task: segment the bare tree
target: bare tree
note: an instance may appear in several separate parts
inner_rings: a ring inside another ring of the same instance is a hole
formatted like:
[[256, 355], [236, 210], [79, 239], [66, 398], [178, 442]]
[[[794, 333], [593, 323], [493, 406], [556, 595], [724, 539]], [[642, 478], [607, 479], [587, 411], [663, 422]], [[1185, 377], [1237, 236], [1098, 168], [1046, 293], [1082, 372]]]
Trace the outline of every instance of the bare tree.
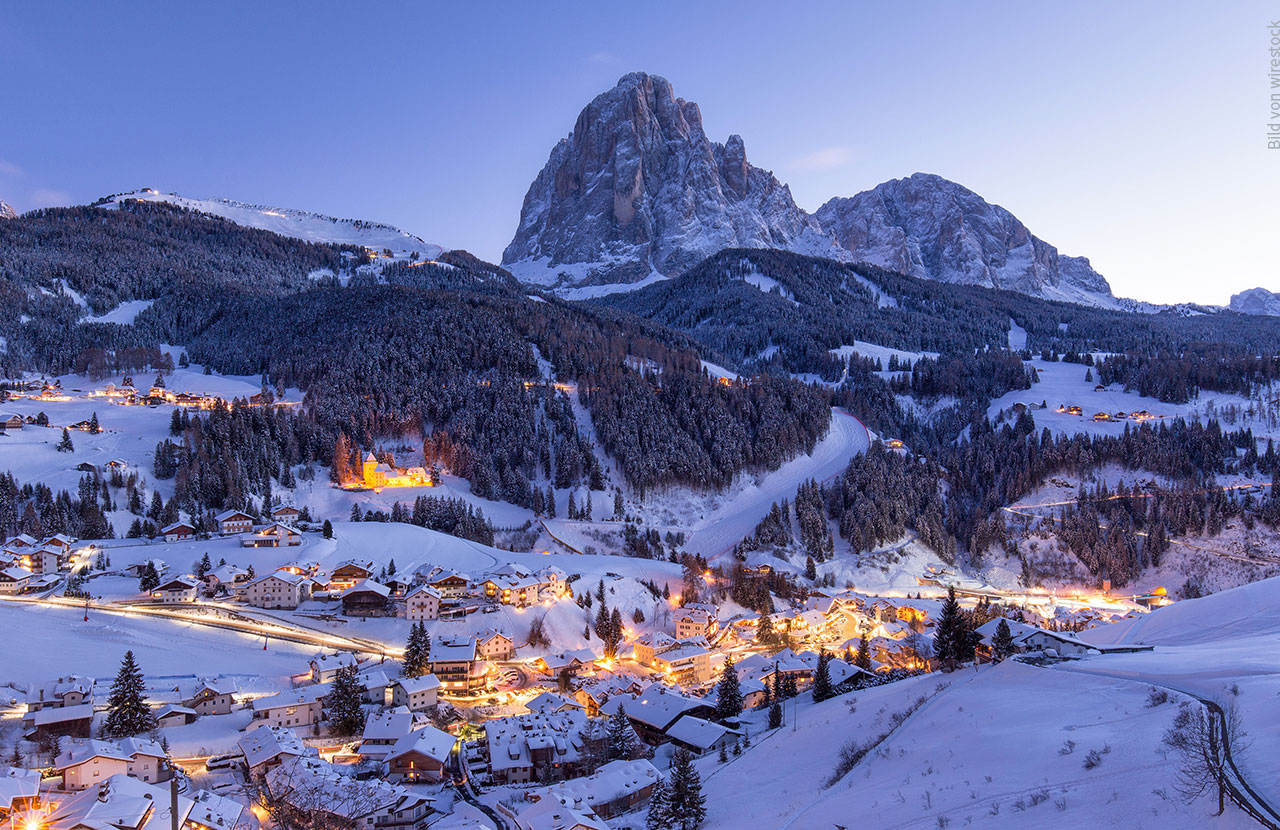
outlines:
[[251, 798], [267, 815], [275, 830], [356, 830], [362, 819], [385, 805], [388, 796], [384, 782], [363, 782], [334, 772], [328, 764], [308, 759], [293, 759], [271, 770], [248, 789]]
[[1175, 773], [1175, 787], [1186, 803], [1192, 803], [1216, 786], [1218, 799], [1218, 816], [1224, 812], [1228, 776], [1227, 751], [1240, 752], [1246, 747], [1247, 734], [1240, 724], [1240, 719], [1234, 704], [1224, 709], [1221, 718], [1184, 700], [1172, 725], [1165, 733], [1163, 742], [1180, 753], [1181, 762]]

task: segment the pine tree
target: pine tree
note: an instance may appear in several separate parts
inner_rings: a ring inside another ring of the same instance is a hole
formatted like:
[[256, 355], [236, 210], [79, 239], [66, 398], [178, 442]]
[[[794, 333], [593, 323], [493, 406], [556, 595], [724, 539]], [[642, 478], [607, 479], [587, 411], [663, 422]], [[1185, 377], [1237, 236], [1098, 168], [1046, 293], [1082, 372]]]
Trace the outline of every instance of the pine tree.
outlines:
[[759, 645], [771, 646], [777, 642], [777, 636], [773, 628], [772, 621], [769, 614], [764, 614], [761, 617], [757, 627], [756, 640]]
[[954, 669], [956, 662], [964, 656], [961, 652], [963, 639], [961, 613], [955, 594], [954, 587], [948, 587], [948, 598], [944, 601], [939, 620], [935, 627], [933, 651], [936, 658], [943, 663], [948, 670]]
[[829, 663], [831, 655], [823, 649], [819, 655], [812, 692], [814, 702], [821, 702], [835, 696], [835, 691], [830, 676]]
[[348, 666], [339, 670], [333, 682], [332, 690], [329, 695], [329, 719], [332, 732], [336, 735], [347, 736], [358, 734], [363, 730], [367, 716], [362, 707], [363, 693], [357, 678], [355, 666]]
[[726, 657], [722, 670], [721, 677], [717, 685], [717, 693], [716, 714], [718, 718], [723, 719], [734, 718], [741, 714], [744, 704], [738, 674], [731, 657]]
[[414, 623], [411, 627], [403, 657], [402, 666], [404, 676], [408, 678], [418, 678], [429, 672], [429, 637], [424, 623], [419, 621]]
[[614, 607], [610, 615], [604, 645], [604, 655], [608, 658], [615, 657], [623, 636], [624, 629], [619, 608]]
[[706, 818], [705, 797], [702, 792], [700, 776], [693, 764], [693, 755], [683, 748], [676, 750], [672, 757], [667, 811], [669, 820], [669, 826], [681, 830], [699, 830]]
[[718, 761], [723, 764], [728, 762], [728, 752], [726, 744], [722, 743], [720, 746], [719, 751]]
[[665, 779], [659, 776], [652, 789], [647, 813], [645, 826], [646, 830], [669, 830], [671, 823], [669, 811], [669, 790]]
[[209, 555], [206, 551], [203, 556], [196, 565], [195, 572], [195, 576], [202, 578], [206, 576], [212, 568], [212, 563]]
[[326, 519], [323, 524], [322, 529], [322, 538], [329, 539], [333, 538], [333, 528], [330, 520]]
[[100, 433], [101, 429], [96, 412], [96, 411], [92, 413], [90, 421], [88, 432], [95, 435]]
[[74, 446], [68, 430], [65, 426], [62, 431], [62, 436], [55, 449], [59, 452], [74, 452]]
[[142, 673], [135, 661], [132, 650], [126, 652], [115, 680], [111, 688], [107, 703], [108, 712], [102, 728], [102, 734], [108, 738], [130, 737], [150, 730], [156, 725], [153, 716], [143, 697], [145, 687]]
[[358, 504], [353, 504], [351, 510], [349, 520], [353, 522], [358, 522], [362, 520], [362, 515]]
[[871, 671], [871, 660], [868, 634], [864, 631], [861, 635], [857, 654], [854, 662], [857, 667], [866, 671]]
[[140, 592], [145, 593], [155, 589], [160, 583], [160, 577], [153, 561], [149, 560], [144, 567], [139, 585]]
[[625, 713], [625, 707], [620, 705], [617, 711], [611, 716], [607, 727], [605, 752], [608, 760], [626, 760], [631, 758], [635, 749], [635, 733]]
[[997, 662], [1004, 660], [1013, 653], [1014, 645], [1011, 630], [1006, 619], [1001, 619], [997, 627], [995, 635], [993, 639], [992, 648], [994, 657]]

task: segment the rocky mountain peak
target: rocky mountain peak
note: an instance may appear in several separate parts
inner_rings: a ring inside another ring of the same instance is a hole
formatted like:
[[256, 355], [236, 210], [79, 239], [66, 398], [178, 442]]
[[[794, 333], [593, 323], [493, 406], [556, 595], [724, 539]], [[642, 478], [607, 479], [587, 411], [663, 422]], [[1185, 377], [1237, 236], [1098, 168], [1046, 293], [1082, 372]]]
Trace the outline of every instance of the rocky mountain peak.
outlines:
[[1232, 296], [1229, 305], [1231, 310], [1246, 314], [1276, 316], [1280, 316], [1280, 295], [1264, 288], [1257, 287], [1240, 292]]
[[9, 219], [16, 218], [18, 214], [7, 202], [0, 200], [0, 219]]
[[671, 276], [683, 272], [709, 255], [728, 247], [774, 247], [839, 256], [841, 252], [828, 240], [823, 239], [815, 221], [796, 206], [789, 191], [772, 174], [749, 164], [741, 136], [732, 136], [722, 145], [706, 137], [697, 105], [677, 97], [667, 79], [637, 71], [622, 77], [615, 87], [597, 96], [579, 113], [573, 132], [554, 147], [549, 159], [526, 193], [517, 230], [503, 257], [503, 264], [524, 281], [567, 288], [596, 284], [634, 283], [655, 275]]

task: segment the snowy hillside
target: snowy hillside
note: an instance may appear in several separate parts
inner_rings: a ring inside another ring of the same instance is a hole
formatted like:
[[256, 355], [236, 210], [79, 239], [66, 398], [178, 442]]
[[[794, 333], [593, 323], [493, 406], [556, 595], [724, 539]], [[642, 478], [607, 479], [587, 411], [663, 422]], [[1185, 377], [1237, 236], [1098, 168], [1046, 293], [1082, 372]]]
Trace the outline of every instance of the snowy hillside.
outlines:
[[390, 250], [397, 256], [407, 256], [415, 252], [425, 259], [434, 260], [444, 251], [442, 247], [425, 241], [419, 237], [389, 225], [357, 219], [342, 219], [301, 210], [253, 205], [222, 198], [194, 199], [171, 193], [163, 193], [150, 188], [108, 196], [96, 204], [116, 204], [127, 199], [169, 203], [188, 209], [219, 216], [241, 225], [260, 229], [310, 242], [358, 245], [379, 251]]
[[1231, 297], [1229, 306], [1231, 310], [1247, 314], [1274, 316], [1280, 316], [1280, 295], [1263, 288], [1259, 287], [1240, 292]]

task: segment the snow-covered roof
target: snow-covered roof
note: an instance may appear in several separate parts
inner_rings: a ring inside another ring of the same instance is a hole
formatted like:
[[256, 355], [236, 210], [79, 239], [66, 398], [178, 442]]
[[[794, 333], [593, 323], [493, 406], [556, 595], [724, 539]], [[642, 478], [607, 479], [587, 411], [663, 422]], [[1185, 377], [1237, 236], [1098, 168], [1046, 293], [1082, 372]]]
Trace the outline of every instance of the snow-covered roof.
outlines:
[[430, 662], [472, 661], [476, 659], [476, 644], [473, 638], [454, 640], [442, 640], [433, 644], [430, 653]]
[[68, 742], [67, 748], [57, 756], [54, 762], [54, 767], [59, 771], [85, 763], [95, 758], [104, 758], [127, 762], [131, 756], [115, 744], [106, 741], [82, 739]]
[[183, 575], [171, 579], [158, 586], [155, 590], [161, 591], [180, 590], [188, 590], [196, 588], [199, 583], [194, 577], [187, 575]]
[[726, 734], [737, 732], [722, 725], [690, 715], [683, 715], [665, 731], [667, 736], [682, 743], [703, 750], [709, 749]]
[[[90, 828], [94, 830], [114, 830], [118, 828], [135, 828], [139, 830], [166, 830], [175, 823], [171, 816], [169, 788], [156, 787], [121, 773], [62, 800], [41, 826], [53, 830], [71, 830], [75, 828]], [[186, 822], [193, 802], [179, 794], [176, 825], [181, 826]]]
[[158, 742], [134, 737], [121, 739], [119, 745], [122, 752], [135, 759], [139, 756], [146, 756], [158, 758], [165, 758], [168, 754]]
[[1002, 618], [995, 618], [976, 628], [976, 633], [980, 634], [983, 644], [991, 645], [1001, 621], [1007, 622], [1012, 636], [1015, 640], [1039, 629], [1035, 627], [1019, 621]]
[[362, 593], [372, 593], [384, 598], [388, 598], [391, 594], [391, 589], [388, 587], [371, 579], [364, 579], [348, 588], [343, 591], [340, 596], [345, 599], [349, 596]]
[[612, 698], [600, 707], [601, 714], [615, 714], [619, 706], [623, 706], [628, 717], [659, 730], [663, 730], [684, 714], [709, 705], [706, 701], [686, 696], [660, 683], [654, 683], [644, 690], [640, 696], [619, 695]]
[[589, 809], [626, 798], [656, 783], [661, 775], [651, 762], [645, 759], [633, 760], [615, 760], [603, 765], [592, 775], [563, 781], [551, 786], [534, 790], [529, 793], [543, 799], [551, 799], [571, 809]]
[[553, 692], [547, 691], [526, 702], [525, 706], [531, 712], [554, 712], [566, 707], [578, 709], [583, 709], [582, 705], [572, 698]]
[[495, 770], [517, 769], [532, 766], [530, 749], [555, 748], [558, 763], [567, 763], [579, 760], [582, 752], [580, 734], [588, 723], [584, 712], [573, 710], [559, 713], [537, 713], [495, 719], [485, 722], [486, 739], [489, 747], [490, 769]]
[[264, 726], [246, 733], [238, 742], [238, 746], [245, 758], [247, 765], [251, 768], [282, 755], [302, 756], [307, 753], [300, 738], [290, 730], [273, 726]]
[[254, 699], [252, 705], [254, 711], [258, 712], [286, 706], [301, 705], [308, 705], [321, 699], [329, 693], [330, 689], [329, 684], [318, 684]]
[[608, 830], [608, 825], [592, 813], [574, 810], [553, 799], [542, 799], [520, 812], [516, 818], [519, 827], [531, 830], [584, 830]]
[[388, 742], [397, 740], [411, 732], [413, 725], [413, 715], [408, 709], [400, 707], [392, 710], [375, 714], [367, 719], [362, 735], [362, 740]]
[[[193, 805], [188, 817], [189, 822], [210, 828], [235, 828], [240, 822], [249, 809], [246, 805], [234, 799], [216, 794], [208, 790], [199, 790], [192, 794]], [[256, 818], [252, 824], [256, 825]]]
[[215, 517], [215, 521], [222, 522], [235, 518], [239, 518], [251, 520], [253, 517], [241, 510], [230, 509], [220, 512]]
[[455, 736], [429, 725], [401, 737], [394, 745], [386, 757], [390, 760], [410, 752], [416, 752], [442, 763], [446, 761], [456, 741]]
[[414, 588], [407, 593], [406, 598], [412, 598], [419, 595], [428, 595], [438, 599], [442, 598], [441, 593], [435, 588], [429, 584], [425, 583]]
[[434, 689], [438, 689], [441, 685], [440, 680], [433, 674], [424, 674], [415, 678], [409, 678], [403, 677], [396, 680], [396, 684], [400, 686], [406, 694], [413, 694]]
[[29, 798], [38, 793], [42, 778], [41, 771], [10, 767], [0, 767], [0, 810], [11, 810], [14, 798]]

